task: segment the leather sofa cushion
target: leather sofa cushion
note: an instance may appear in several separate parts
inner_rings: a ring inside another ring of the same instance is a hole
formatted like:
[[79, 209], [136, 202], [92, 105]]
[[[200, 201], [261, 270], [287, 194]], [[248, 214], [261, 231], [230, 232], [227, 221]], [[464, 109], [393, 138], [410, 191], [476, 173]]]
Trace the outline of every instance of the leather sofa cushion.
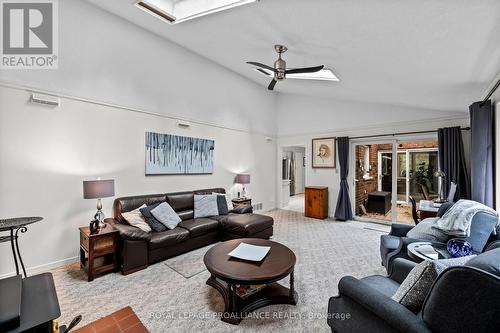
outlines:
[[178, 227], [174, 228], [174, 229], [161, 232], [152, 233], [150, 244], [150, 249], [157, 249], [173, 245], [184, 241], [189, 238], [189, 232], [185, 229]]
[[165, 194], [155, 194], [151, 195], [144, 195], [124, 197], [118, 198], [114, 200], [113, 209], [114, 217], [120, 222], [125, 222], [121, 215], [122, 212], [126, 212], [134, 210], [140, 207], [145, 204], [147, 206], [151, 205], [155, 203], [162, 202], [166, 200]]
[[273, 226], [273, 218], [268, 216], [257, 214], [236, 214], [232, 213], [228, 215], [223, 217], [217, 217], [221, 224], [223, 229], [231, 233], [246, 237], [250, 236]]
[[171, 193], [166, 195], [167, 201], [176, 212], [180, 212], [184, 211], [193, 210], [194, 208], [194, 194], [191, 190], [190, 192], [183, 192]]
[[181, 211], [177, 211], [178, 216], [182, 219], [180, 220], [189, 220], [194, 218], [194, 210], [190, 209], [192, 210]]
[[195, 237], [212, 232], [217, 230], [219, 224], [217, 220], [209, 218], [196, 218], [194, 219], [186, 220], [181, 222], [178, 226], [183, 228], [189, 231], [191, 238]]

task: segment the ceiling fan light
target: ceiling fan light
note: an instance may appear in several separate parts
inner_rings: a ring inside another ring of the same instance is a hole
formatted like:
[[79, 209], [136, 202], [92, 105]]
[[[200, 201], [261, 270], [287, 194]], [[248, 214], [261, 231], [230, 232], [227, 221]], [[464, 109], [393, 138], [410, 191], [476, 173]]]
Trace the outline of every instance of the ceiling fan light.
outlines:
[[[334, 81], [338, 82], [341, 80], [329, 69], [323, 69], [319, 71], [312, 73], [290, 74], [285, 75], [287, 78], [296, 79], [311, 80]], [[254, 68], [257, 72], [268, 77], [274, 76], [274, 74], [266, 69], [258, 68]]]

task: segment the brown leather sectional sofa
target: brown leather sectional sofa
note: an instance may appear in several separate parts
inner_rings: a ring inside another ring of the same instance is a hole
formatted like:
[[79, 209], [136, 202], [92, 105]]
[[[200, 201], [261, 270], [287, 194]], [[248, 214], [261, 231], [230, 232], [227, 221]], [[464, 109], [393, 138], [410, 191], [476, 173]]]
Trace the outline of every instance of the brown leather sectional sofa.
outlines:
[[[255, 238], [270, 238], [273, 234], [273, 221], [271, 217], [252, 213], [246, 214], [240, 214], [230, 213], [226, 215], [203, 218], [194, 218], [194, 194], [226, 193], [223, 188], [216, 188], [192, 191], [172, 193], [123, 197], [115, 199], [113, 207], [114, 219], [106, 219], [107, 223], [113, 224], [120, 234], [120, 256], [121, 270], [123, 274], [128, 274], [144, 268], [151, 264], [209, 244], [223, 240], [248, 237]], [[122, 217], [121, 213], [133, 210], [144, 204], [149, 205], [163, 201], [170, 204], [183, 221], [176, 228], [162, 232], [155, 232], [147, 233], [138, 228], [130, 226]]]

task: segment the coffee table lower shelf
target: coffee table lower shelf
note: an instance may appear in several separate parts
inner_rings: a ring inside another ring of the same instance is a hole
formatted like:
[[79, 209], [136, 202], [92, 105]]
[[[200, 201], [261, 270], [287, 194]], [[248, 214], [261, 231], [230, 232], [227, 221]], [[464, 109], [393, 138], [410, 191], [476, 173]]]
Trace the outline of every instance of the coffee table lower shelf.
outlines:
[[296, 305], [298, 300], [298, 295], [293, 289], [293, 277], [291, 276], [290, 282], [292, 290], [276, 282], [267, 284], [266, 287], [245, 298], [240, 297], [235, 293], [236, 284], [230, 284], [212, 275], [207, 281], [206, 284], [216, 289], [223, 297], [225, 305], [224, 313], [222, 315], [221, 320], [228, 323], [238, 325], [248, 314], [257, 309], [268, 305], [277, 304], [287, 304]]

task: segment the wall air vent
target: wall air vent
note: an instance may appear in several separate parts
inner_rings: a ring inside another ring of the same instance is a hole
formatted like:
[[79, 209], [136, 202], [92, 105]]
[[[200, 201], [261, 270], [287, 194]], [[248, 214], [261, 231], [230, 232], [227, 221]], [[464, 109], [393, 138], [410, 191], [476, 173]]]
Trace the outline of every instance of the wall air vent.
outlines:
[[136, 4], [137, 7], [166, 21], [170, 23], [174, 23], [176, 19], [175, 17], [155, 6], [147, 1], [138, 1]]
[[55, 96], [42, 94], [38, 93], [32, 93], [30, 98], [30, 102], [35, 104], [39, 104], [57, 107], [58, 106], [60, 105], [60, 101], [59, 97]]

